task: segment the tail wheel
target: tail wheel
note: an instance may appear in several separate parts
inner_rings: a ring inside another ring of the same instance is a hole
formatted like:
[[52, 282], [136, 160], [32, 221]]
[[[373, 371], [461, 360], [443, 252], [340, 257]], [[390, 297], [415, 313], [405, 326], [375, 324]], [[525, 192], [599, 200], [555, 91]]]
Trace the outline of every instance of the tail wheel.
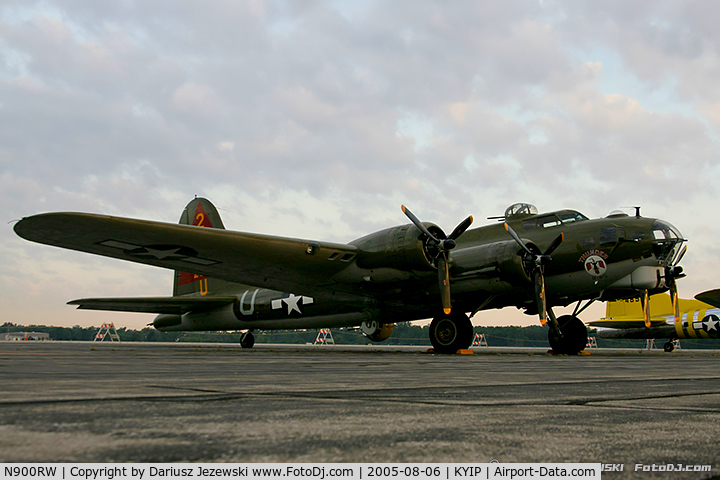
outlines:
[[253, 347], [255, 342], [254, 335], [249, 331], [242, 333], [240, 339], [240, 344], [242, 348], [248, 348], [248, 349]]
[[551, 329], [548, 335], [548, 340], [554, 353], [561, 354], [573, 355], [578, 353], [586, 348], [588, 336], [586, 327], [579, 318], [569, 315], [564, 315], [557, 319], [561, 334]]
[[429, 335], [432, 346], [437, 353], [449, 354], [454, 353], [461, 349], [466, 349], [471, 345], [473, 332], [472, 325], [468, 317], [463, 313], [454, 313], [437, 317], [431, 322]]

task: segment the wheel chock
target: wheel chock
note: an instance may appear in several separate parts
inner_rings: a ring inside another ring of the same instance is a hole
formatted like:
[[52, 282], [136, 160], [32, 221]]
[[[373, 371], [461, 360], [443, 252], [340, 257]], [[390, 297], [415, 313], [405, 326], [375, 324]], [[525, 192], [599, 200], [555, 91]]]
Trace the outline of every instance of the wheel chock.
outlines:
[[475, 354], [473, 350], [469, 349], [460, 349], [456, 351], [457, 356], [458, 355], [473, 355]]

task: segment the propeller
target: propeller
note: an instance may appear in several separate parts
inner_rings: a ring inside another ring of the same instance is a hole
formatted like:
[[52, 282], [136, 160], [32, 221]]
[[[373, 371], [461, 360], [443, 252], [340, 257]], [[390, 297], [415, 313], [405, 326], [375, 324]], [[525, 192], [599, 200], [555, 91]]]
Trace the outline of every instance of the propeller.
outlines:
[[685, 276], [682, 268], [679, 264], [687, 250], [687, 245], [685, 245], [671, 266], [665, 267], [665, 279], [670, 293], [674, 314], [674, 319], [676, 323], [679, 322], [679, 300], [676, 280]]
[[[665, 281], [671, 297], [671, 303], [673, 307], [674, 320], [676, 324], [680, 321], [679, 300], [677, 285], [676, 280], [685, 276], [682, 267], [678, 265], [687, 251], [687, 246], [684, 246], [675, 259], [672, 264], [665, 267]], [[643, 308], [643, 314], [646, 328], [650, 328], [651, 324], [649, 312], [649, 291], [645, 290], [641, 301]]]
[[[445, 234], [441, 231], [441, 236], [446, 238], [440, 238], [429, 231], [421, 221], [408, 209], [402, 204], [402, 211], [421, 232], [426, 236], [428, 246], [432, 245], [434, 248], [429, 251], [435, 254], [434, 262], [437, 269], [442, 303], [443, 309], [445, 314], [451, 314], [451, 308], [450, 281], [449, 274], [449, 252], [458, 245], [456, 241], [469, 227], [473, 221], [473, 217], [469, 216], [455, 228], [449, 236], [445, 237]], [[436, 248], [437, 252], [433, 252]]]
[[547, 304], [544, 273], [544, 266], [551, 262], [552, 258], [551, 255], [560, 245], [564, 239], [564, 233], [560, 233], [543, 253], [539, 253], [532, 250], [526, 245], [510, 225], [506, 222], [504, 226], [506, 230], [512, 237], [523, 249], [525, 261], [530, 265], [530, 274], [533, 278], [535, 289], [535, 297], [541, 324], [544, 325], [547, 323]]

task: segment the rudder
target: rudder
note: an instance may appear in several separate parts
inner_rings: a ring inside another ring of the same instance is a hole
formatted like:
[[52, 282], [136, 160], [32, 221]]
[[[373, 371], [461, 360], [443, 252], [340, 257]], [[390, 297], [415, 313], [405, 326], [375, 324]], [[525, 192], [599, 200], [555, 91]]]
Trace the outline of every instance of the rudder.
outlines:
[[[211, 228], [225, 229], [224, 225], [216, 208], [209, 200], [201, 197], [197, 197], [189, 202], [183, 211], [179, 220], [179, 224]], [[173, 292], [173, 296], [198, 294], [205, 297], [211, 290], [214, 292], [226, 282], [187, 272], [175, 271], [174, 275]]]

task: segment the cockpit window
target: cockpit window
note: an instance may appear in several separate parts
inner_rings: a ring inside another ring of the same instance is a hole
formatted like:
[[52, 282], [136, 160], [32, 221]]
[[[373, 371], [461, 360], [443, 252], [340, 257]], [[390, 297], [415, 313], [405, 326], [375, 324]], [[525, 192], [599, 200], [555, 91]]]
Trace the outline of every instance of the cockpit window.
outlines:
[[567, 212], [559, 213], [558, 216], [560, 220], [563, 224], [570, 223], [578, 221], [587, 220], [588, 218], [582, 214], [578, 212], [571, 211]]
[[679, 230], [670, 224], [661, 220], [656, 220], [652, 228], [652, 233], [654, 252], [657, 258], [661, 261], [666, 261], [666, 263], [671, 263], [678, 253], [684, 240]]
[[657, 220], [653, 225], [652, 230], [654, 240], [673, 240], [682, 239], [682, 236], [676, 228], [670, 224], [661, 220]]

